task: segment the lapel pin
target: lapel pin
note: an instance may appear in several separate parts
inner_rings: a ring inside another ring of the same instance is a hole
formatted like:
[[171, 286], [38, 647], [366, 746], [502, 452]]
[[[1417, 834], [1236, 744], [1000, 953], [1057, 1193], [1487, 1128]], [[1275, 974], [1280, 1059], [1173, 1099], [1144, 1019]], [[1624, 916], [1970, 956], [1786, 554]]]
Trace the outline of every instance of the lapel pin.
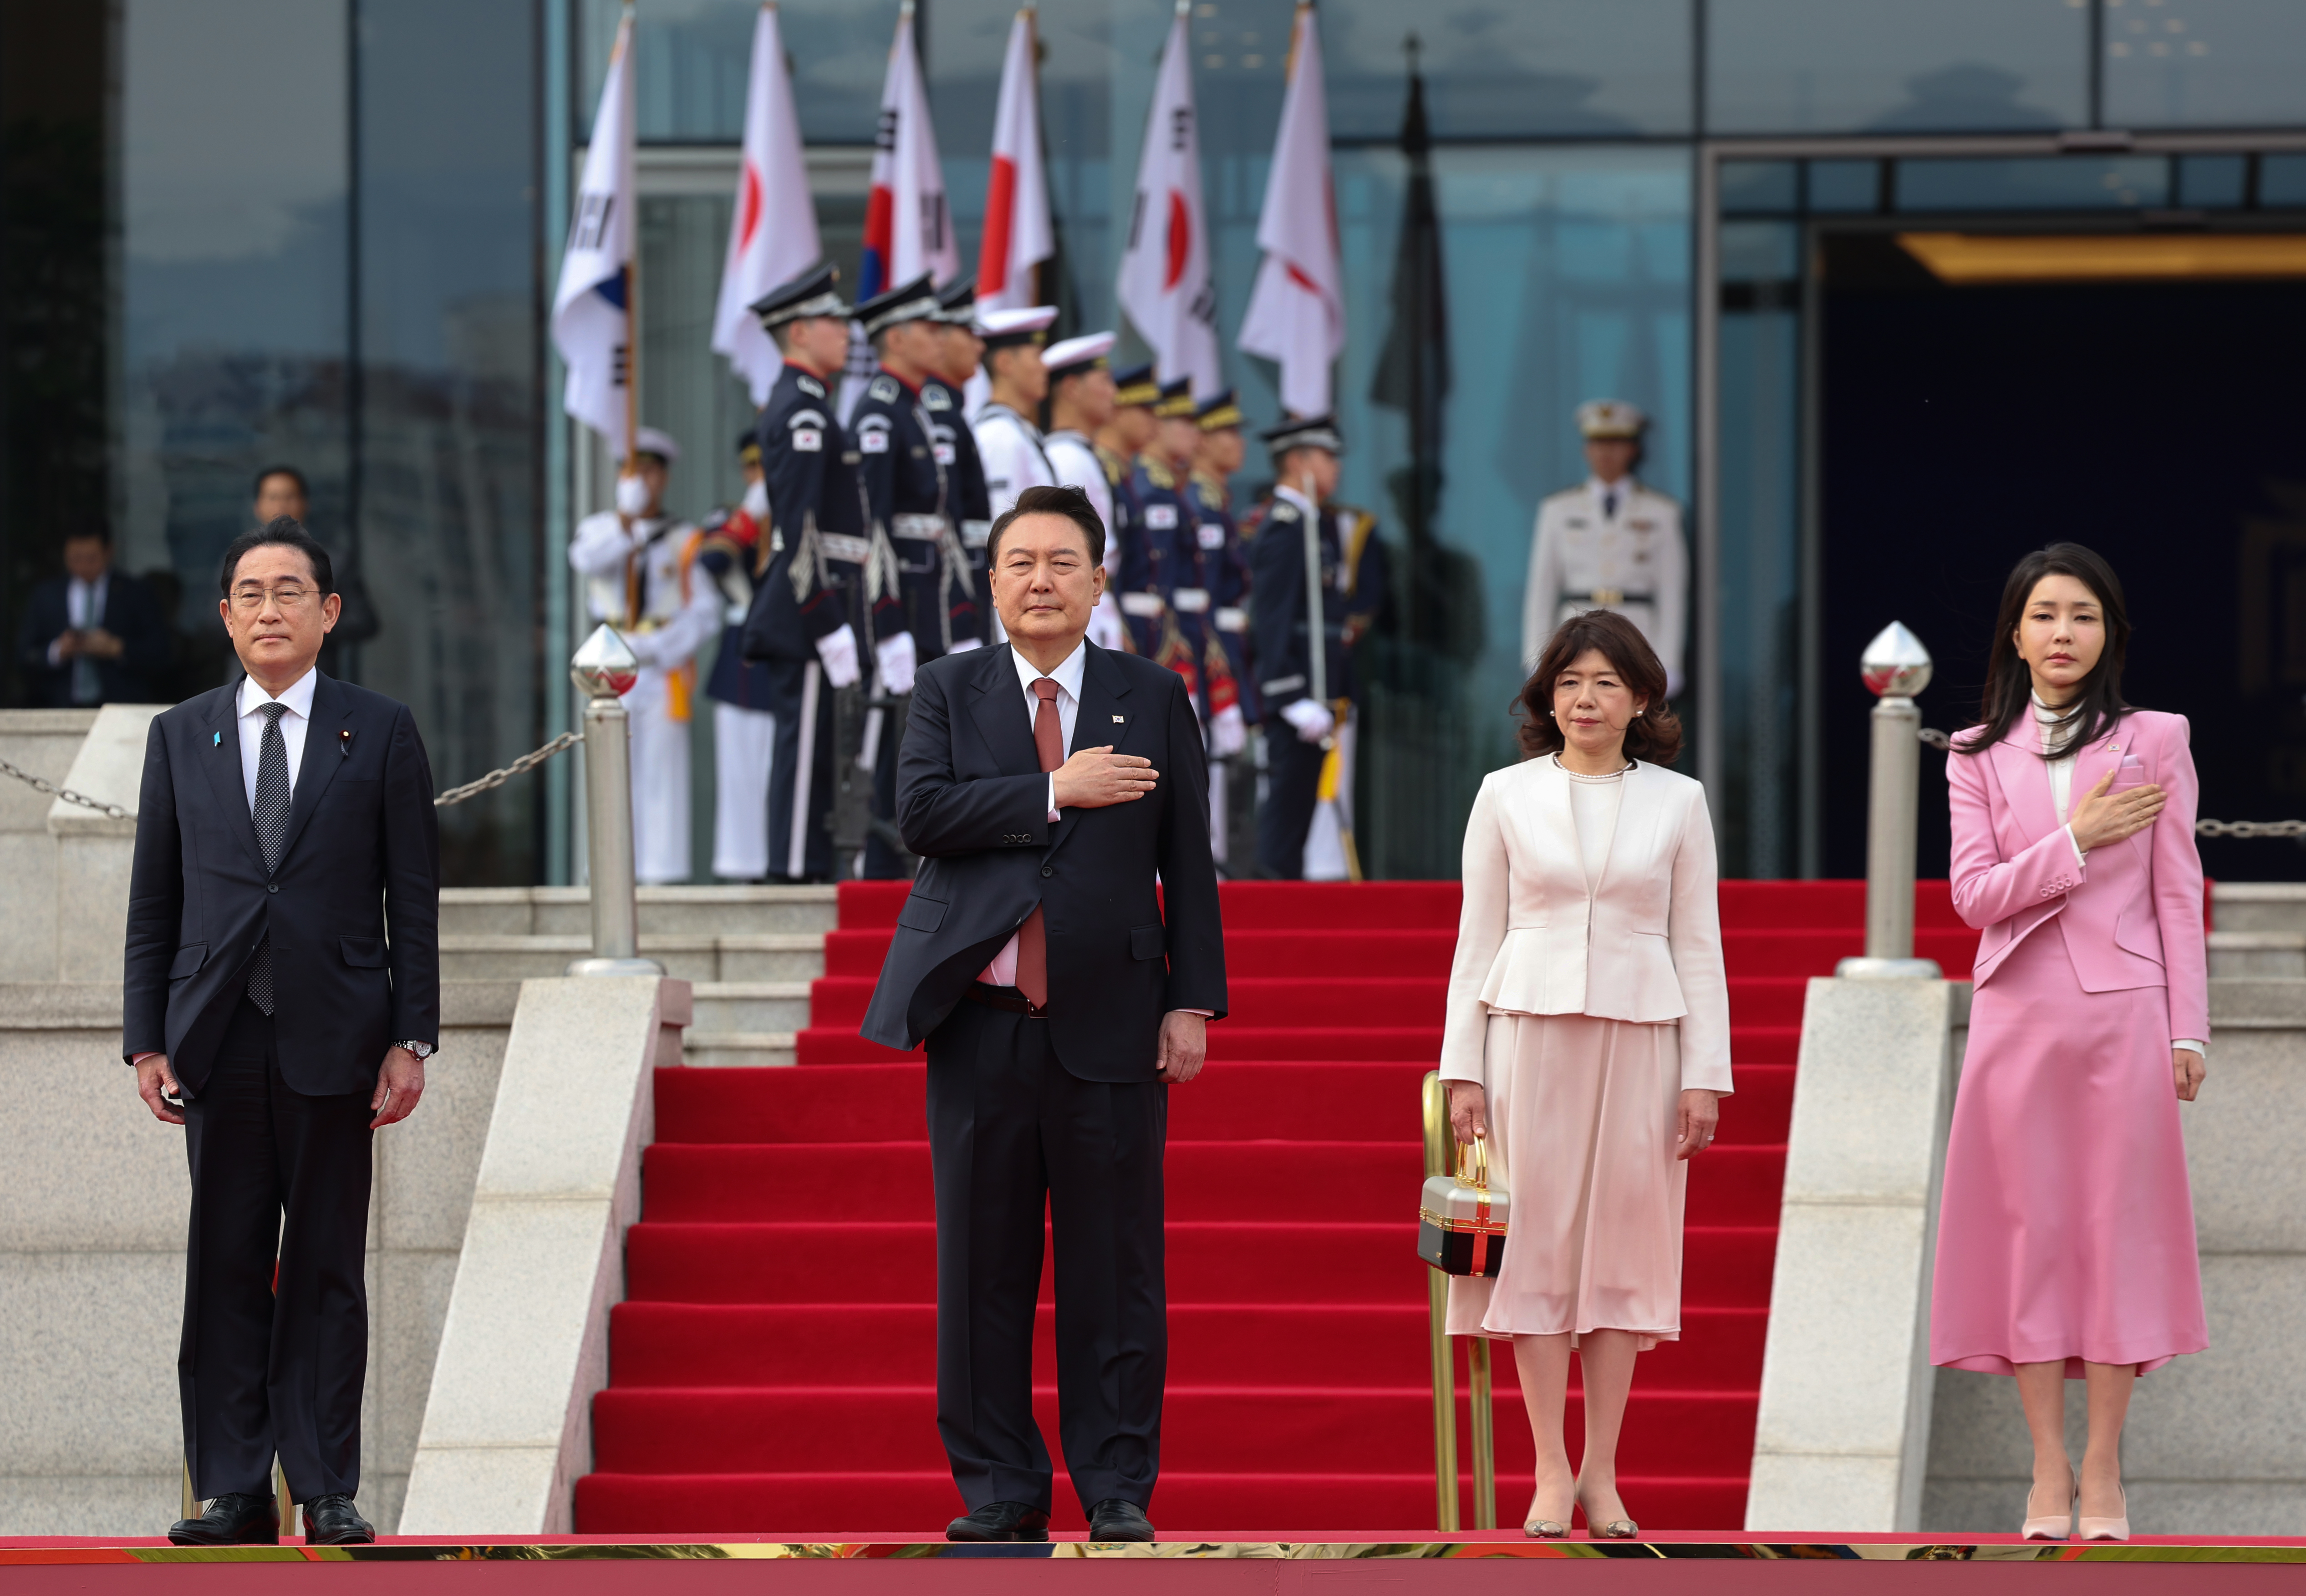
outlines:
[[1115, 723], [1125, 723], [1125, 718], [1123, 714], [1112, 714], [1112, 721]]
[[221, 730], [212, 733], [212, 746], [221, 747]]
[[341, 755], [349, 757], [350, 743], [353, 734], [350, 730], [341, 730], [339, 735], [340, 738], [339, 747]]

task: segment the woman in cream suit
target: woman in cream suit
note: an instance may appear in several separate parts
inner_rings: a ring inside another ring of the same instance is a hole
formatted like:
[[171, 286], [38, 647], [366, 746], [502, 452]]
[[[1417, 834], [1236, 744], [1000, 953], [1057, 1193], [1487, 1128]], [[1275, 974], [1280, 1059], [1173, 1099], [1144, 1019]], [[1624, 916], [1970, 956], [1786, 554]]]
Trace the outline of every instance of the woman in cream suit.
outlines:
[[[2130, 629], [2115, 574], [2089, 549], [2062, 542], [2026, 556], [2006, 583], [1985, 684], [1982, 724], [1957, 736], [1949, 760], [1953, 903], [1966, 923], [1982, 929], [1970, 1025], [1948, 1146], [1930, 1327], [1934, 1364], [2013, 1376], [2035, 1447], [2033, 1483], [2020, 1532], [2029, 1539], [2066, 1539], [2078, 1510], [2082, 1540], [2128, 1539], [2118, 1446], [2135, 1378], [2208, 1344], [2179, 1101], [2193, 1099], [2203, 1079], [2208, 1027], [2202, 873], [2194, 841], [2197, 785], [2184, 718], [2128, 707], [2119, 687]], [[2064, 1447], [2066, 1380], [2086, 1380], [2089, 1432], [2079, 1476]]]
[[[1637, 1352], [1678, 1337], [1685, 1161], [1712, 1141], [1720, 1097], [1730, 1091], [1730, 1020], [1719, 926], [1714, 841], [1703, 788], [1663, 767], [1679, 750], [1680, 727], [1666, 704], [1666, 672], [1641, 633], [1621, 615], [1590, 610], [1560, 625], [1521, 695], [1523, 763], [1488, 776], [1472, 809], [1463, 851], [1464, 911], [1449, 987], [1442, 1063], [1457, 1139], [1487, 1139], [1490, 1169], [1510, 1192], [1508, 1231], [1498, 1276], [1450, 1282], [1449, 1333], [1511, 1340], [1537, 1450], [1535, 1490], [1524, 1528], [1533, 1536], [1562, 1536], [1576, 1506], [1596, 1536], [1630, 1539], [1636, 1532], [1615, 1485], [1616, 1447]], [[1571, 1350], [1581, 1358], [1586, 1436], [1582, 1464], [1573, 1476], [1562, 1435]]]

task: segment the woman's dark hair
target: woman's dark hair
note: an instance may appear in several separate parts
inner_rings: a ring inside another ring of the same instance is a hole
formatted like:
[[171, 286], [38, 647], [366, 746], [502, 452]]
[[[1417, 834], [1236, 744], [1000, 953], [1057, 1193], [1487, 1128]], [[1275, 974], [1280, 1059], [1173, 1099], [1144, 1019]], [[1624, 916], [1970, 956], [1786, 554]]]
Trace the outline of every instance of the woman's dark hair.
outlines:
[[1634, 623], [1615, 612], [1596, 610], [1575, 616], [1557, 628], [1516, 702], [1522, 722], [1517, 734], [1525, 758], [1559, 751], [1566, 740], [1552, 716], [1553, 688], [1557, 679], [1587, 651], [1599, 651], [1644, 708], [1627, 729], [1624, 748], [1627, 757], [1670, 765], [1679, 754], [1683, 736], [1681, 725], [1667, 702], [1668, 675], [1653, 648]]
[[1086, 493], [1079, 487], [1042, 485], [1029, 488], [1021, 493], [1014, 506], [994, 521], [987, 536], [986, 557], [988, 567], [995, 561], [1001, 536], [1015, 520], [1029, 515], [1059, 515], [1072, 520], [1084, 533], [1092, 565], [1103, 564], [1106, 537], [1105, 525]]
[[2027, 554], [2016, 565], [2006, 582], [1995, 621], [1977, 730], [1954, 738], [1955, 751], [1974, 756], [2003, 739], [2029, 711], [2032, 685], [2030, 670], [2017, 653], [2015, 636], [2037, 585], [2047, 576], [2062, 575], [2074, 578], [2090, 591], [2102, 612], [2106, 641], [2097, 663], [2083, 679], [2060, 723], [2070, 731], [2065, 746], [2080, 748], [2109, 732], [2130, 706], [2122, 697], [2120, 686], [2131, 630], [2120, 581], [2104, 558], [2080, 543], [2063, 542]]
[[286, 546], [303, 552], [310, 563], [315, 585], [323, 597], [336, 591], [329, 551], [291, 516], [278, 516], [260, 529], [241, 534], [226, 549], [219, 575], [220, 592], [229, 599], [238, 564], [248, 553], [260, 547], [271, 545]]

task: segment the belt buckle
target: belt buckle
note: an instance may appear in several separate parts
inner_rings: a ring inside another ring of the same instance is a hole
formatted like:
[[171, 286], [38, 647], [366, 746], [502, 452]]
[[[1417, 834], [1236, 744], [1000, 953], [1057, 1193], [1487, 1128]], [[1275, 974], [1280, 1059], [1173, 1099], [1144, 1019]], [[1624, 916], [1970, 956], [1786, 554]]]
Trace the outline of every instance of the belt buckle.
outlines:
[[1625, 601], [1625, 593], [1620, 588], [1595, 588], [1590, 596], [1597, 608], [1610, 608], [1622, 604]]

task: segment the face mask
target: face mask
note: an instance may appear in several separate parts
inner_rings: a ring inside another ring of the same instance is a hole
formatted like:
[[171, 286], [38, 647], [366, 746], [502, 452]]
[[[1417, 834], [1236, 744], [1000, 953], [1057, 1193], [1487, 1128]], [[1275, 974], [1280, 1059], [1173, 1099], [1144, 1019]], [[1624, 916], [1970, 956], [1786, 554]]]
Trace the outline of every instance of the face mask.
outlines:
[[769, 501], [764, 482], [756, 481], [748, 484], [742, 501], [742, 508], [757, 522], [765, 518], [769, 510]]
[[617, 479], [615, 490], [615, 506], [619, 514], [628, 516], [640, 516], [649, 508], [651, 495], [645, 480], [636, 474], [621, 476]]

